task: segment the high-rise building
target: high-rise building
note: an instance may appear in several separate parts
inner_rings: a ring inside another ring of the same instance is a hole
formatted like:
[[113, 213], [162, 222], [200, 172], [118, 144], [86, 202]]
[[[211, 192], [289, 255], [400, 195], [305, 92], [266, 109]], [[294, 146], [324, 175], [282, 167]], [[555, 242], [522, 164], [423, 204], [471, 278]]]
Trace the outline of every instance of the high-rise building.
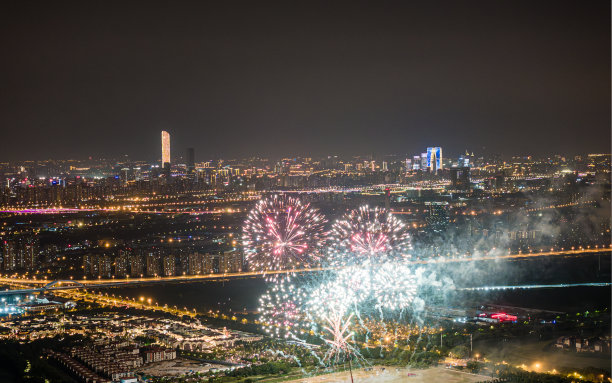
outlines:
[[239, 252], [225, 252], [218, 256], [219, 262], [219, 268], [218, 272], [222, 273], [235, 272], [240, 272], [242, 268], [242, 258]]
[[123, 250], [119, 250], [119, 252], [116, 258], [114, 263], [115, 269], [115, 276], [120, 277], [124, 277], [128, 275], [129, 259], [129, 255], [127, 251]]
[[195, 173], [195, 153], [194, 148], [188, 148], [187, 151], [186, 156], [186, 160], [187, 174], [191, 174]]
[[437, 173], [438, 170], [442, 168], [442, 147], [427, 147], [427, 167], [430, 172]]
[[470, 190], [470, 168], [462, 166], [463, 167], [454, 167], [450, 168], [450, 176], [451, 180], [452, 188], [456, 190]]
[[413, 170], [419, 170], [420, 168], [421, 159], [420, 156], [413, 156], [412, 167]]
[[176, 267], [175, 256], [171, 254], [169, 254], [163, 257], [163, 275], [166, 276], [174, 276], [176, 273]]
[[203, 259], [203, 263], [202, 270], [203, 274], [210, 274], [214, 273], [214, 256], [210, 254], [206, 254]]
[[36, 268], [39, 250], [38, 241], [35, 239], [31, 238], [23, 241], [21, 250], [23, 266], [28, 270], [32, 271]]
[[83, 256], [83, 273], [87, 275], [98, 275], [99, 269], [99, 265], [97, 261], [97, 257], [95, 255], [91, 254], [86, 254], [84, 255]]
[[9, 240], [4, 240], [2, 250], [3, 265], [3, 269], [6, 271], [16, 270], [17, 266], [17, 250], [15, 241]]
[[111, 258], [109, 255], [105, 254], [104, 255], [100, 255], [97, 260], [99, 265], [98, 268], [99, 272], [98, 276], [105, 278], [107, 278], [111, 277], [112, 273], [112, 265]]
[[188, 274], [193, 275], [203, 274], [202, 273], [202, 263], [203, 255], [198, 253], [191, 253], [193, 254], [189, 254], [188, 263]]
[[161, 258], [161, 254], [157, 251], [149, 251], [146, 255], [146, 272], [147, 276], [156, 276], [160, 275]]
[[3, 269], [6, 271], [21, 269], [34, 270], [37, 264], [39, 250], [38, 241], [35, 237], [18, 237], [2, 241], [2, 259]]
[[425, 153], [421, 153], [420, 162], [420, 170], [422, 171], [426, 171], [428, 168], [428, 154], [426, 151]]
[[130, 275], [135, 277], [144, 275], [144, 264], [142, 256], [139, 254], [133, 254], [129, 257], [130, 269]]
[[472, 162], [473, 155], [470, 155], [468, 151], [466, 149], [466, 153], [463, 155], [459, 156], [457, 166], [460, 167], [471, 167], [472, 165], [471, 160]]
[[162, 168], [169, 167], [171, 162], [170, 151], [170, 134], [166, 131], [162, 131], [161, 133], [162, 155]]

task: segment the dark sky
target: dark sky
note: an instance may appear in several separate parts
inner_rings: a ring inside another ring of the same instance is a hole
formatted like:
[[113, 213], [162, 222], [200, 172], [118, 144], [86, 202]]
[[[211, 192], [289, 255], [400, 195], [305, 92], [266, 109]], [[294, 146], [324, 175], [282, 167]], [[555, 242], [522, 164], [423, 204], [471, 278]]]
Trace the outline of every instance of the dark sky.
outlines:
[[134, 159], [158, 159], [161, 129], [171, 132], [173, 153], [182, 155], [187, 146], [195, 146], [197, 161], [205, 158], [262, 155], [417, 153], [429, 145], [441, 145], [449, 155], [468, 149], [478, 153], [526, 154], [610, 152], [610, 2], [606, 0], [544, 1], [454, 1], [261, 1], [107, 1], [49, 2], [14, 1], [11, 9], [3, 6], [0, 36], [2, 52], [0, 62], [0, 160], [63, 158], [127, 154]]

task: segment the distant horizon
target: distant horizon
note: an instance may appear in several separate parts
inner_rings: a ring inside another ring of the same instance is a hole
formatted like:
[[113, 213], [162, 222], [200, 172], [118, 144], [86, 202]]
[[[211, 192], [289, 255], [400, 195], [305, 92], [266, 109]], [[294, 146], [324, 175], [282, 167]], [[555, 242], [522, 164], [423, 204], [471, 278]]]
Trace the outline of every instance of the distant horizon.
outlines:
[[[226, 161], [243, 160], [251, 160], [256, 159], [274, 161], [285, 159], [296, 159], [311, 158], [315, 161], [329, 157], [336, 157], [342, 160], [348, 160], [352, 158], [370, 158], [373, 160], [381, 160], [387, 157], [399, 157], [396, 161], [401, 161], [404, 159], [410, 159], [414, 156], [425, 152], [424, 150], [420, 152], [401, 154], [396, 153], [376, 154], [365, 153], [361, 154], [343, 155], [332, 154], [322, 155], [294, 154], [296, 155], [273, 156], [251, 155], [242, 157], [236, 156], [223, 156], [207, 157], [201, 158], [198, 154], [198, 150], [194, 147], [195, 151], [196, 163], [224, 160]], [[14, 163], [35, 162], [58, 161], [109, 161], [120, 162], [123, 160], [137, 162], [145, 162], [151, 164], [158, 162], [161, 163], [161, 157], [148, 159], [144, 158], [135, 158], [128, 154], [108, 156], [93, 156], [77, 158], [50, 158], [32, 159], [10, 160], [0, 159], [0, 163]], [[519, 157], [531, 157], [534, 159], [545, 159], [557, 156], [563, 157], [567, 160], [571, 160], [578, 156], [601, 155], [612, 155], [610, 152], [583, 152], [585, 153], [565, 154], [561, 153], [539, 154], [519, 154], [499, 155], [500, 159], [504, 161]], [[455, 160], [464, 153], [460, 151], [456, 154], [446, 154], [444, 146], [443, 148], [443, 161], [450, 159]], [[499, 154], [487, 154], [469, 151], [476, 158], [480, 158], [491, 159]], [[185, 160], [185, 155], [171, 156], [171, 164], [174, 165], [178, 163], [174, 159], [179, 158], [181, 162]]]

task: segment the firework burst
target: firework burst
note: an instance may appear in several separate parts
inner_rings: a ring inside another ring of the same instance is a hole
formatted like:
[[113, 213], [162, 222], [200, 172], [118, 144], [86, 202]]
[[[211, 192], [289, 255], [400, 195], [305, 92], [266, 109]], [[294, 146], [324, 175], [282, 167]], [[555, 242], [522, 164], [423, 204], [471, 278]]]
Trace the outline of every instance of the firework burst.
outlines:
[[260, 304], [259, 312], [263, 330], [271, 336], [275, 337], [294, 338], [303, 332], [302, 322], [304, 319], [304, 315], [302, 311], [305, 298], [305, 292], [300, 288], [293, 285], [285, 281], [273, 285], [259, 300]]
[[359, 263], [367, 259], [373, 259], [384, 260], [391, 257], [408, 257], [407, 252], [410, 248], [410, 236], [404, 223], [384, 209], [376, 207], [372, 209], [367, 206], [363, 206], [358, 209], [350, 211], [343, 218], [336, 221], [332, 227], [329, 244], [329, 251], [333, 263], [337, 265], [343, 265]]
[[322, 215], [308, 204], [303, 204], [299, 199], [282, 195], [274, 195], [273, 197], [261, 199], [249, 213], [243, 228], [242, 242], [246, 259], [254, 269], [265, 272], [287, 270], [315, 266], [320, 260], [321, 256], [320, 251], [325, 237], [324, 226], [326, 221]]

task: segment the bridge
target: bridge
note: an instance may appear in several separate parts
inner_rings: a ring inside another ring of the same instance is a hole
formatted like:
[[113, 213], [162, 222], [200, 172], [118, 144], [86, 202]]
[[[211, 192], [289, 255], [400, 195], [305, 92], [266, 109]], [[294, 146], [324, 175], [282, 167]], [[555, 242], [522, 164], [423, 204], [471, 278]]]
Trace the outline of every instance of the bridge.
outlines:
[[[330, 270], [334, 267], [317, 267], [313, 268], [292, 269], [269, 271], [251, 271], [197, 275], [189, 275], [162, 277], [148, 277], [119, 279], [69, 280], [59, 280], [53, 281], [32, 279], [0, 277], [0, 284], [19, 285], [31, 288], [0, 291], [0, 295], [30, 294], [40, 292], [86, 288], [87, 289], [164, 283], [172, 283], [208, 281], [226, 279], [257, 277], [264, 277], [269, 275], [288, 274], [296, 274]], [[502, 254], [498, 253], [473, 257], [445, 257], [411, 260], [404, 261], [405, 264], [413, 265], [436, 264], [512, 259], [530, 258], [601, 253], [606, 253], [612, 251], [612, 246], [606, 247], [552, 251], [532, 253]]]

